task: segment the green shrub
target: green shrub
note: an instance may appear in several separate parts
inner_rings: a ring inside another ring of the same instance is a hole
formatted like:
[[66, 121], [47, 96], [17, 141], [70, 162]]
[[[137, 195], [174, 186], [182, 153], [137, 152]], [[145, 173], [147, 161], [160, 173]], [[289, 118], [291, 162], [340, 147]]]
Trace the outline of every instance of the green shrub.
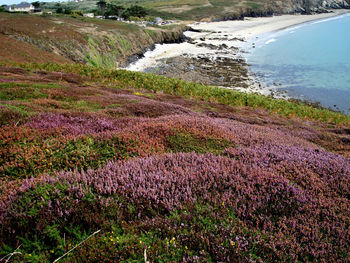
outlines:
[[174, 152], [191, 152], [204, 153], [211, 152], [217, 154], [219, 154], [223, 152], [225, 148], [229, 147], [230, 142], [222, 139], [206, 138], [196, 138], [193, 134], [176, 133], [175, 135], [167, 137], [168, 145], [169, 149]]
[[83, 12], [80, 10], [73, 10], [73, 12], [72, 10], [70, 14], [77, 17], [79, 16], [83, 16]]

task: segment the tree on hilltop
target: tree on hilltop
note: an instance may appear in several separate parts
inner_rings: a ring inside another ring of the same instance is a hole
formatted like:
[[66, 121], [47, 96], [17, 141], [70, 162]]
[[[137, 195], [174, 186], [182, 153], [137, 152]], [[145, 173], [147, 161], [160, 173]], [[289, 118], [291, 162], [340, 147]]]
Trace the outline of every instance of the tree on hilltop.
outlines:
[[40, 8], [40, 2], [36, 1], [31, 3], [34, 7], [36, 9]]
[[103, 17], [104, 16], [106, 7], [107, 6], [107, 2], [104, 0], [100, 0], [95, 4], [99, 7], [100, 11], [100, 13]]
[[135, 17], [140, 17], [138, 18], [146, 17], [148, 13], [146, 9], [144, 7], [136, 5], [134, 5], [124, 11], [122, 15], [124, 19], [127, 19], [132, 16]]
[[115, 3], [111, 3], [107, 4], [107, 7], [106, 16], [116, 16], [120, 17], [125, 9], [123, 6], [114, 4]]

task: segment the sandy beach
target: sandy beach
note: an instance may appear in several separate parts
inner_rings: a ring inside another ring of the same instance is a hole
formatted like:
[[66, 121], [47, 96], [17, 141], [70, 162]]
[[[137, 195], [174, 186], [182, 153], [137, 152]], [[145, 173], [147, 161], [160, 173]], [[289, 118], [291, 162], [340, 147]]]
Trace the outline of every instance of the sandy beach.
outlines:
[[[185, 56], [196, 57], [203, 54], [209, 57], [225, 56], [236, 57], [241, 55], [236, 49], [233, 53], [232, 50], [237, 48], [242, 49], [247, 46], [247, 42], [260, 35], [267, 33], [276, 31], [313, 21], [322, 20], [346, 14], [350, 10], [335, 10], [330, 13], [310, 15], [285, 15], [269, 17], [247, 18], [243, 20], [201, 23], [197, 23], [190, 25], [193, 28], [204, 32], [185, 32], [185, 34], [191, 41], [178, 44], [157, 44], [154, 50], [146, 52], [143, 58], [128, 66], [126, 69], [136, 71], [143, 71], [148, 68], [157, 66], [161, 60], [181, 56]], [[225, 49], [226, 45], [230, 50]], [[217, 48], [212, 48], [216, 46]]]
[[343, 9], [339, 10], [334, 10], [330, 13], [319, 14], [309, 15], [302, 15], [298, 14], [294, 15], [284, 15], [269, 17], [263, 17], [251, 18], [247, 17], [243, 20], [239, 21], [225, 21], [219, 22], [201, 23], [192, 25], [193, 28], [208, 31], [218, 31], [218, 27], [222, 33], [234, 33], [236, 37], [241, 38], [248, 40], [253, 37], [266, 33], [281, 30], [286, 28], [313, 21], [322, 20], [342, 15], [350, 12], [349, 10]]
[[285, 15], [269, 17], [247, 18], [237, 21], [208, 22], [191, 24], [190, 26], [197, 31], [188, 31], [184, 33], [189, 40], [183, 43], [177, 44], [160, 44], [156, 45], [155, 49], [145, 53], [144, 57], [127, 67], [128, 70], [149, 72], [170, 77], [180, 78], [189, 81], [200, 82], [205, 84], [226, 87], [248, 92], [256, 92], [267, 95], [273, 94], [277, 97], [288, 97], [285, 93], [281, 94], [278, 87], [265, 87], [249, 70], [246, 61], [251, 52], [252, 48], [261, 43], [266, 44], [270, 41], [274, 41], [273, 34], [283, 29], [296, 27], [301, 24], [312, 22], [323, 21], [348, 13], [350, 10], [335, 10], [330, 13], [310, 15]]

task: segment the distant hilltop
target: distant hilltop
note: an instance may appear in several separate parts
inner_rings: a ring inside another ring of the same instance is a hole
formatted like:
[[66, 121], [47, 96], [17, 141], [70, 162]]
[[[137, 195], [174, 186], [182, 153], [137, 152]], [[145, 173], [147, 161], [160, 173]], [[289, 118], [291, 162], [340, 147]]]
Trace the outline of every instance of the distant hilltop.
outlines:
[[[146, 8], [150, 16], [171, 19], [205, 21], [230, 20], [241, 19], [244, 17], [253, 17], [300, 13], [302, 14], [323, 13], [328, 12], [332, 9], [350, 9], [350, 0], [285, 0], [281, 1], [275, 0], [258, 0], [242, 1], [222, 0], [218, 1], [200, 0], [187, 0], [185, 4], [183, 1], [164, 0], [160, 1], [146, 0], [139, 1], [137, 0], [118, 0], [116, 6], [127, 8], [136, 5]], [[70, 0], [66, 2], [45, 2], [40, 3], [40, 8], [44, 11], [46, 10], [54, 12], [60, 9], [73, 11], [74, 10], [96, 15], [102, 11], [97, 4], [98, 0]], [[15, 5], [6, 6], [5, 9], [11, 12], [39, 12], [39, 8], [32, 4], [25, 2]], [[100, 1], [107, 4], [104, 8], [107, 8], [109, 3], [115, 3], [112, 1]]]

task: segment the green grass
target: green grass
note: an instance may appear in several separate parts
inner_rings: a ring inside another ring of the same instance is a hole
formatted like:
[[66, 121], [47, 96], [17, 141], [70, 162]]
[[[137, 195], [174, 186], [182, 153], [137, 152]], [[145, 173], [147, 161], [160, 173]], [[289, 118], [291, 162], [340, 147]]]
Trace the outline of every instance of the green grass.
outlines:
[[[198, 202], [193, 206], [175, 210], [164, 216], [164, 222], [173, 226], [178, 226], [175, 230], [171, 230], [160, 222], [146, 230], [143, 223], [135, 225], [129, 224], [125, 221], [139, 217], [137, 207], [132, 206], [116, 195], [115, 201], [124, 205], [114, 211], [110, 206], [109, 214], [103, 213], [102, 217], [106, 220], [109, 219], [111, 224], [103, 225], [99, 233], [91, 238], [83, 245], [78, 247], [74, 252], [69, 254], [65, 259], [74, 262], [85, 262], [89, 261], [98, 262], [98, 259], [115, 258], [118, 262], [121, 258], [127, 262], [144, 262], [144, 249], [158, 255], [155, 262], [180, 262], [186, 254], [194, 256], [205, 252], [209, 263], [214, 261], [207, 251], [209, 249], [206, 241], [210, 236], [209, 232], [216, 233], [215, 240], [220, 246], [235, 248], [236, 244], [220, 236], [220, 229], [225, 228], [235, 231], [231, 224], [238, 221], [232, 210], [211, 204]], [[64, 226], [60, 223], [60, 218], [56, 218], [49, 224], [43, 225], [40, 231], [33, 229], [29, 230], [27, 235], [21, 238], [22, 247], [18, 250], [22, 252], [21, 259], [25, 262], [44, 262], [49, 259], [52, 261], [91, 235], [97, 228], [88, 225], [88, 218], [82, 218], [81, 223], [76, 225], [66, 222]], [[52, 185], [39, 185], [34, 189], [23, 193], [18, 202], [17, 212], [26, 214], [29, 219], [18, 223], [28, 225], [35, 222], [30, 220], [31, 216], [38, 216], [42, 206], [46, 206], [49, 202], [53, 203], [60, 199], [62, 206], [73, 206], [75, 201], [62, 195], [67, 191], [68, 186], [63, 183], [56, 183]], [[187, 242], [193, 238], [193, 229], [197, 229], [205, 238], [193, 242], [192, 246]], [[5, 254], [11, 253], [14, 249], [8, 245], [0, 248], [0, 253]], [[218, 217], [219, 212], [226, 214], [224, 220]], [[87, 205], [90, 193], [87, 192], [84, 197]], [[60, 189], [60, 194], [55, 193], [55, 189]]]
[[262, 8], [261, 4], [253, 2], [247, 2], [247, 6], [251, 7], [253, 9], [259, 9], [261, 6]]
[[[264, 4], [272, 5], [266, 1], [256, 0], [247, 1], [229, 0], [154, 0], [118, 0], [118, 4], [127, 7], [136, 4], [145, 7], [151, 16], [160, 16], [166, 19], [174, 19], [189, 20], [206, 18], [210, 16], [222, 17], [232, 13], [238, 13], [242, 12], [242, 8], [257, 10], [264, 8]], [[85, 1], [77, 3], [68, 2], [60, 4], [64, 6], [71, 8], [73, 10], [81, 10], [84, 12], [92, 12], [98, 9], [96, 5], [96, 1]], [[50, 10], [54, 8], [54, 3], [47, 3], [43, 6]]]
[[7, 83], [1, 83], [0, 86], [0, 100], [6, 101], [11, 100], [22, 100], [26, 101], [30, 99], [47, 98], [48, 96], [43, 90], [51, 88], [61, 87], [59, 85], [53, 84], [55, 85], [39, 84], [33, 84], [19, 83], [9, 82]]
[[[3, 176], [8, 176], [14, 178], [19, 178], [27, 176], [34, 176], [42, 172], [52, 173], [56, 171], [73, 169], [86, 170], [89, 168], [96, 168], [105, 164], [107, 160], [126, 159], [137, 156], [137, 152], [133, 151], [129, 152], [129, 150], [135, 148], [139, 142], [135, 140], [126, 141], [116, 136], [109, 138], [99, 140], [87, 135], [79, 138], [66, 140], [61, 137], [53, 138], [51, 137], [41, 142], [38, 137], [32, 141], [23, 140], [16, 143], [16, 147], [20, 150], [12, 154], [9, 154], [0, 159], [3, 163], [7, 162], [11, 164], [4, 167]], [[28, 158], [29, 151], [34, 148], [36, 153]], [[16, 158], [22, 160], [16, 164], [10, 163]], [[6, 147], [2, 141], [0, 141], [0, 147]]]
[[215, 154], [219, 154], [223, 152], [227, 148], [231, 145], [229, 141], [211, 138], [196, 138], [193, 134], [176, 133], [175, 135], [167, 137], [168, 145], [169, 149], [174, 152], [192, 152], [203, 153], [211, 152]]
[[294, 102], [251, 93], [245, 93], [233, 90], [199, 84], [152, 74], [148, 74], [123, 70], [113, 70], [97, 67], [88, 66], [80, 64], [46, 64], [28, 63], [26, 64], [13, 64], [11, 65], [22, 67], [29, 70], [36, 70], [59, 71], [75, 73], [87, 77], [96, 82], [102, 82], [112, 86], [116, 86], [124, 88], [131, 88], [135, 90], [147, 90], [155, 93], [159, 92], [199, 100], [224, 104], [232, 106], [258, 108], [264, 109], [277, 114], [288, 117], [296, 117], [328, 123], [341, 124], [350, 124], [350, 116], [324, 109], [317, 108], [298, 102]]

